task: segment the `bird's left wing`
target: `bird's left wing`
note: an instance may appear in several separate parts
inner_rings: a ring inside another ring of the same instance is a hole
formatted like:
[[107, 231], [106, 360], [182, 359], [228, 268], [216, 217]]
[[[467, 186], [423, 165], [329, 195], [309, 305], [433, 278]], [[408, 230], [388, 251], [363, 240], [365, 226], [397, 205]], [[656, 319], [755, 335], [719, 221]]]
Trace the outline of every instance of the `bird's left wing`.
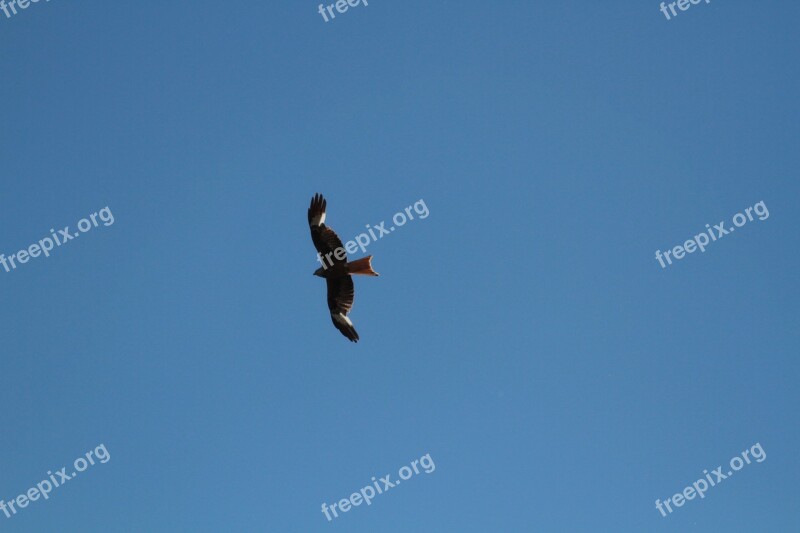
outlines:
[[312, 240], [319, 254], [323, 257], [329, 254], [329, 261], [332, 263], [343, 261], [334, 257], [336, 250], [340, 248], [344, 250], [344, 247], [340, 239], [335, 232], [324, 224], [326, 216], [326, 201], [322, 195], [318, 193], [312, 198], [308, 213], [308, 221], [311, 233]]

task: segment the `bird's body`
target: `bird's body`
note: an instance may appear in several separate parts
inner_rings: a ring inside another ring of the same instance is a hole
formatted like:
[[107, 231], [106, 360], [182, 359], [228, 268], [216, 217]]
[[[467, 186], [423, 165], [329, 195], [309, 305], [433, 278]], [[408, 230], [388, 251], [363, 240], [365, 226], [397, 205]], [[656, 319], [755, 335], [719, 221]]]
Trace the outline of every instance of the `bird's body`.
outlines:
[[345, 249], [335, 232], [324, 224], [326, 216], [326, 200], [319, 194], [315, 194], [308, 210], [308, 220], [313, 242], [319, 254], [320, 262], [324, 265], [315, 271], [314, 275], [326, 279], [327, 287], [327, 298], [333, 324], [343, 335], [353, 342], [357, 342], [359, 337], [348, 314], [353, 305], [354, 295], [354, 287], [351, 275], [356, 274], [374, 276], [379, 276], [371, 267], [371, 255], [348, 263]]
[[378, 274], [371, 269], [371, 261], [372, 255], [352, 262], [343, 261], [341, 262], [334, 262], [331, 266], [318, 268], [314, 273], [315, 276], [321, 277], [327, 279], [335, 279], [351, 275], [349, 274], [378, 276]]
[[334, 279], [345, 276], [349, 274], [347, 266], [347, 263], [336, 263], [326, 268], [322, 267], [318, 268], [314, 273], [315, 276], [321, 277], [327, 279]]

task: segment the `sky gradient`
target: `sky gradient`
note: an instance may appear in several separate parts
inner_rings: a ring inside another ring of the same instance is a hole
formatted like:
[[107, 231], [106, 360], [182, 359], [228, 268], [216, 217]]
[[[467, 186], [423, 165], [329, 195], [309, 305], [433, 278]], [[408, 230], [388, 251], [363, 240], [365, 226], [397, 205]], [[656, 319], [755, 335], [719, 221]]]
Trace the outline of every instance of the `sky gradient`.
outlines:
[[[371, 1], [325, 22], [313, 2], [51, 2], [33, 4], [10, 19], [0, 12], [0, 253], [7, 257], [107, 207], [115, 218], [0, 276], [3, 366], [0, 375], [0, 500], [9, 501], [102, 443], [110, 456], [0, 523], [2, 531], [161, 532], [188, 531], [449, 531], [782, 532], [798, 530], [798, 279], [800, 88], [797, 2], [712, 0], [666, 20], [657, 2]], [[351, 344], [332, 326], [306, 219], [309, 200], [318, 191], [328, 199], [327, 223], [346, 241], [422, 199], [430, 211], [368, 246], [378, 278], [357, 277], [352, 318], [362, 340]], [[436, 466], [328, 523], [320, 505], [333, 503], [429, 453]], [[655, 506], [758, 442], [767, 455], [663, 518]], [[770, 212], [665, 268], [654, 257], [762, 200]]]

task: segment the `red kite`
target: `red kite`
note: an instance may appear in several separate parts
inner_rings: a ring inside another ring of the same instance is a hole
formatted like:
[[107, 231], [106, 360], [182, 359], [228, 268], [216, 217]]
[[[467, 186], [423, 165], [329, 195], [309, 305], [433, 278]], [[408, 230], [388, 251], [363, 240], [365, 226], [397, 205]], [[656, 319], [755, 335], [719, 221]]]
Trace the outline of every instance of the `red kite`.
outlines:
[[319, 254], [319, 259], [323, 266], [314, 271], [314, 275], [325, 278], [327, 283], [327, 300], [333, 324], [343, 335], [353, 342], [357, 342], [359, 338], [351, 320], [347, 315], [353, 306], [354, 296], [354, 286], [351, 274], [378, 276], [371, 266], [372, 255], [351, 262], [347, 261], [346, 251], [341, 241], [335, 232], [324, 224], [326, 216], [326, 201], [321, 194], [317, 193], [312, 199], [308, 212], [308, 219], [313, 243]]

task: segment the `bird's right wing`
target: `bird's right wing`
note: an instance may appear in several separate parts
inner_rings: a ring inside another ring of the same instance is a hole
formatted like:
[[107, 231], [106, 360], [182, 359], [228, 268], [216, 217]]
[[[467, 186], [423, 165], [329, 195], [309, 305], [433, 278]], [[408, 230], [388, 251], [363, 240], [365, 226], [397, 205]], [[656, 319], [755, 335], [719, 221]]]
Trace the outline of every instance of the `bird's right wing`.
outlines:
[[353, 306], [354, 296], [354, 286], [351, 275], [342, 277], [326, 279], [327, 283], [327, 300], [333, 324], [343, 335], [353, 342], [357, 342], [359, 337], [350, 318], [347, 315]]

